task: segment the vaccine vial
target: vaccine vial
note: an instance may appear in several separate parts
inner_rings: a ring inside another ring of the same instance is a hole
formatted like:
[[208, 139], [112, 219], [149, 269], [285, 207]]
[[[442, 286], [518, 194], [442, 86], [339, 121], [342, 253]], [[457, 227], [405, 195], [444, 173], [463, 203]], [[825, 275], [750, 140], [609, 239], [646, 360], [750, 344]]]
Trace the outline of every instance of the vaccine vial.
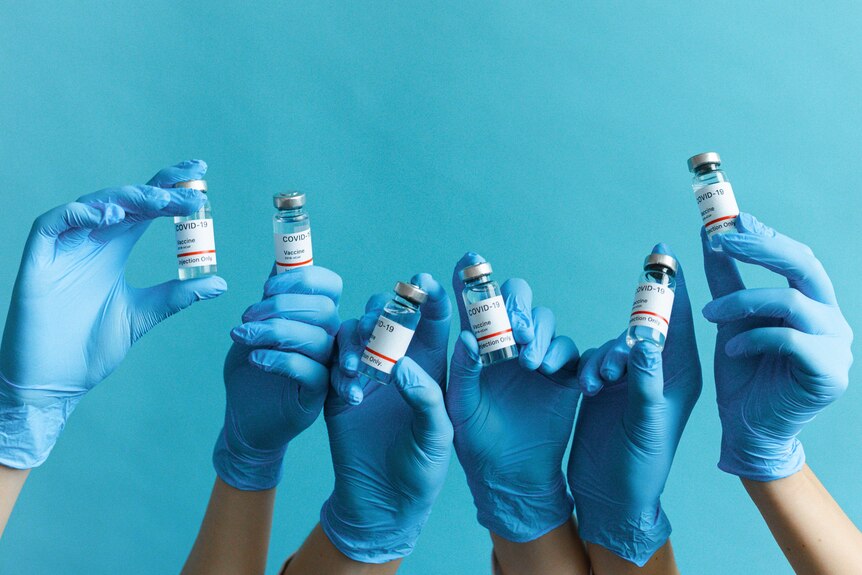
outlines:
[[489, 263], [483, 262], [466, 267], [458, 273], [465, 286], [462, 294], [472, 331], [478, 342], [481, 361], [485, 366], [518, 357], [518, 352], [504, 301], [500, 293], [499, 285], [491, 279], [492, 268]]
[[187, 188], [199, 190], [207, 197], [203, 206], [196, 212], [187, 216], [175, 217], [174, 222], [175, 226], [178, 275], [180, 281], [213, 275], [217, 272], [216, 252], [211, 205], [207, 191], [207, 184], [205, 180], [192, 180], [174, 184], [173, 188]]
[[274, 243], [276, 267], [279, 274], [291, 269], [305, 266], [313, 265], [313, 257], [309, 216], [305, 207], [306, 197], [304, 193], [294, 191], [275, 194], [273, 198], [274, 207], [278, 210], [273, 217]]
[[387, 303], [378, 319], [364, 350], [359, 371], [360, 377], [384, 384], [390, 384], [392, 368], [406, 353], [412, 339], [421, 316], [419, 308], [427, 300], [427, 293], [413, 284], [397, 282], [394, 289], [395, 297]]
[[639, 341], [650, 341], [663, 350], [667, 334], [675, 295], [677, 262], [669, 255], [652, 253], [645, 259], [644, 268], [635, 293], [626, 339], [627, 345], [632, 348]]
[[[739, 210], [731, 185], [722, 169], [720, 169], [721, 161], [719, 154], [714, 152], [705, 152], [692, 157], [687, 160], [689, 171], [693, 174], [692, 185], [705, 229], [708, 237], [718, 234], [728, 233], [736, 231], [735, 223]], [[712, 249], [720, 250], [720, 246]]]

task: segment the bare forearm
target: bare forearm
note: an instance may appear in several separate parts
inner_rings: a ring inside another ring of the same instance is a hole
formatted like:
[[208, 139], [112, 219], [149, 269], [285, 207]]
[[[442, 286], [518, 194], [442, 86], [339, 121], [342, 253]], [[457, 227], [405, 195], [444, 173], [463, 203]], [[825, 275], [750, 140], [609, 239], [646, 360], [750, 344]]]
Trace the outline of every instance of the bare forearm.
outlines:
[[587, 546], [594, 575], [679, 575], [670, 539], [661, 548], [656, 551], [642, 568], [618, 556], [604, 547], [589, 543]]
[[326, 536], [319, 524], [314, 529], [298, 551], [285, 572], [286, 575], [304, 575], [308, 574], [321, 575], [390, 575], [396, 573], [401, 563], [401, 559], [381, 564], [364, 563], [352, 560], [339, 551]]
[[862, 565], [862, 535], [859, 530], [850, 520], [806, 464], [802, 470], [786, 478], [767, 482], [760, 482], [743, 479], [743, 484], [764, 518], [774, 537], [797, 574], [833, 575], [858, 573], [859, 565]]
[[4, 531], [10, 515], [14, 507], [21, 490], [29, 474], [30, 469], [19, 470], [0, 465], [0, 538]]
[[494, 554], [503, 575], [523, 575], [535, 573], [542, 573], [548, 575], [588, 575], [590, 571], [589, 562], [583, 545], [580, 539], [575, 521], [572, 517], [565, 524], [534, 540], [526, 543], [514, 543], [491, 532], [494, 548]]
[[265, 572], [276, 489], [261, 491], [243, 491], [233, 488], [217, 477], [198, 537], [182, 571], [183, 575], [259, 575]]

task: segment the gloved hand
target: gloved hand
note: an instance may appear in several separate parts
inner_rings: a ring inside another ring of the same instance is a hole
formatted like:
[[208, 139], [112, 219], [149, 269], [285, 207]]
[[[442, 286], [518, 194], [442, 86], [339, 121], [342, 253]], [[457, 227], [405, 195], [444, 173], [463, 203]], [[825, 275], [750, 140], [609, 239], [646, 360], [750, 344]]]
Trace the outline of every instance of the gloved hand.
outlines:
[[280, 481], [283, 457], [289, 442], [312, 424], [320, 414], [329, 386], [329, 367], [334, 339], [339, 326], [338, 305], [342, 290], [342, 279], [330, 270], [317, 266], [291, 269], [279, 275], [271, 275], [265, 285], [263, 300], [247, 309], [242, 318], [244, 323], [230, 331], [234, 343], [225, 359], [224, 374], [226, 393], [225, 423], [214, 449], [213, 464], [220, 478], [233, 487], [244, 490], [263, 490], [275, 487]]
[[[340, 368], [332, 368], [332, 389], [324, 407], [335, 474], [335, 489], [321, 510], [320, 523], [328, 538], [346, 556], [365, 563], [383, 563], [404, 557], [411, 552], [445, 480], [451, 455], [452, 427], [444, 408], [442, 386], [445, 375], [446, 353], [451, 307], [443, 287], [427, 274], [421, 274], [412, 281], [428, 293], [428, 300], [420, 306], [422, 315], [406, 357], [396, 364], [392, 372], [394, 385], [383, 386], [375, 382], [368, 383], [359, 398], [350, 394], [361, 387], [355, 379], [355, 367], [349, 359], [362, 352], [359, 322], [351, 319], [343, 324], [337, 338]], [[389, 295], [382, 294], [371, 299], [367, 305], [368, 315], [378, 314]], [[434, 372], [438, 381], [427, 373], [428, 368]]]
[[[705, 270], [713, 299], [702, 311], [705, 317], [719, 326], [715, 354], [715, 375], [718, 407], [723, 431], [719, 468], [729, 473], [757, 481], [768, 481], [788, 476], [800, 470], [805, 462], [804, 450], [796, 437], [802, 428], [846, 390], [851, 359], [852, 331], [840, 311], [831, 282], [822, 266], [808, 247], [766, 226], [747, 213], [741, 213], [737, 220], [738, 233], [715, 235], [724, 252], [711, 251], [705, 236], [703, 240]], [[787, 278], [790, 287], [745, 289], [734, 260], [758, 265]]]
[[123, 271], [133, 247], [155, 217], [185, 216], [201, 208], [206, 198], [201, 192], [189, 189], [160, 189], [178, 182], [204, 177], [206, 163], [194, 159], [160, 171], [147, 184], [104, 189], [46, 212], [35, 221], [26, 244], [9, 311], [0, 354], [0, 464], [19, 469], [39, 466], [48, 456], [66, 420], [80, 399], [119, 365], [132, 344], [156, 324], [194, 302], [218, 296], [228, 288], [223, 279], [215, 276], [182, 282], [175, 280], [144, 289], [128, 286]]
[[[625, 341], [625, 333], [597, 349], [586, 350], [581, 360], [579, 375], [581, 387], [587, 390], [578, 415], [568, 470], [568, 481], [575, 500], [581, 539], [602, 546], [640, 567], [665, 543], [671, 532], [670, 523], [661, 507], [660, 500], [681, 435], [702, 387], [702, 378], [695, 337], [690, 302], [681, 265], [677, 273], [677, 284], [665, 348], [661, 353], [653, 343], [639, 342], [630, 350]], [[673, 255], [665, 245], [659, 243], [652, 252]]]
[[520, 355], [515, 359], [485, 367], [481, 363], [476, 339], [471, 330], [461, 295], [464, 285], [457, 274], [462, 268], [485, 260], [476, 254], [468, 253], [456, 264], [452, 285], [457, 298], [462, 330], [454, 349], [446, 406], [455, 430], [455, 448], [474, 498], [479, 523], [496, 534], [514, 542], [531, 541], [560, 526], [571, 517], [573, 505], [562, 470], [562, 460], [571, 432], [579, 394], [576, 379], [578, 352], [572, 340], [564, 336], [555, 336], [555, 317], [549, 309], [542, 307], [532, 308], [532, 292], [527, 283], [519, 279], [507, 280], [501, 288]]

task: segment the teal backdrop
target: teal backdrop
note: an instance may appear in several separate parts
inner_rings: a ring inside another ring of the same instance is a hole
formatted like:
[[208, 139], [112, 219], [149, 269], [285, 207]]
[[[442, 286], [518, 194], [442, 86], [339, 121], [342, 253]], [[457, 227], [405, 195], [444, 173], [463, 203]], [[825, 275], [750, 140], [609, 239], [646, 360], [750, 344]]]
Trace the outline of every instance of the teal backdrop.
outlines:
[[[159, 168], [190, 157], [208, 161], [220, 270], [231, 291], [163, 322], [133, 348], [123, 365], [79, 405], [48, 462], [31, 474], [0, 546], [0, 573], [149, 574], [178, 572], [194, 539], [215, 477], [209, 457], [223, 417], [222, 365], [231, 329], [246, 306], [257, 300], [271, 264], [271, 194], [286, 189], [305, 190], [313, 223], [315, 260], [344, 277], [343, 319], [360, 314], [367, 296], [423, 270], [447, 281], [460, 254], [476, 250], [493, 263], [497, 278], [524, 277], [583, 351], [623, 330], [643, 256], [660, 239], [672, 245], [686, 268], [696, 312], [709, 300], [700, 257], [699, 220], [684, 161], [697, 151], [720, 151], [742, 208], [815, 249], [834, 281], [846, 317], [862, 333], [859, 164], [862, 159], [862, 6], [857, 2], [306, 2], [88, 2], [0, 2], [0, 230], [0, 302], [4, 315], [30, 222], [41, 212], [98, 188], [145, 181]], [[701, 319], [697, 326], [706, 386], [681, 443], [663, 500], [674, 527], [672, 538], [684, 573], [791, 573], [738, 480], [717, 470], [720, 431], [712, 382], [713, 326]], [[488, 573], [491, 544], [487, 532], [478, 525], [463, 471], [454, 459], [447, 482], [416, 549], [400, 571], [411, 575]], [[809, 425], [802, 437], [812, 467], [857, 524], [862, 524], [862, 384], [857, 364], [846, 395]], [[315, 523], [333, 480], [323, 419], [290, 445], [278, 497], [268, 574], [297, 547]], [[171, 224], [159, 220], [137, 246], [127, 274], [136, 285], [156, 283], [175, 276]], [[778, 278], [758, 270], [745, 270], [752, 285], [780, 285]], [[45, 326], [63, 338], [63, 325]]]

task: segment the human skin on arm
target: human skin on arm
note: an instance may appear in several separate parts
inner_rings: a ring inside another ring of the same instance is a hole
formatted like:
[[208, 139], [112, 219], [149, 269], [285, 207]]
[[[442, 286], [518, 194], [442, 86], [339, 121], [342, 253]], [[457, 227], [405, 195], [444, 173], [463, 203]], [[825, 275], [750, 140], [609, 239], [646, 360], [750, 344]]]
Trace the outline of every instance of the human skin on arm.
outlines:
[[862, 563], [862, 535], [821, 483], [808, 465], [804, 465], [802, 470], [785, 478], [764, 482], [742, 479], [742, 483], [758, 508], [777, 542], [796, 573], [800, 575], [850, 575], [857, 574]]
[[636, 565], [622, 558], [606, 548], [600, 545], [588, 543], [587, 547], [592, 567], [592, 574], [598, 575], [679, 575], [670, 538], [664, 545], [656, 551], [641, 568]]
[[0, 537], [2, 537], [6, 525], [22, 488], [29, 474], [30, 469], [15, 469], [0, 465]]
[[511, 575], [537, 573], [551, 575], [590, 574], [590, 566], [583, 544], [580, 539], [574, 518], [570, 518], [566, 523], [531, 541], [523, 543], [513, 542], [491, 532], [495, 558], [500, 575]]
[[259, 491], [246, 491], [233, 488], [217, 477], [205, 516], [195, 543], [182, 571], [184, 575], [194, 574], [223, 575], [256, 575], [264, 573], [267, 558], [276, 488]]
[[396, 573], [402, 562], [402, 558], [380, 564], [368, 563], [353, 560], [340, 552], [326, 536], [321, 526], [317, 524], [282, 574], [287, 575], [299, 575], [313, 573], [317, 575], [391, 575]]

